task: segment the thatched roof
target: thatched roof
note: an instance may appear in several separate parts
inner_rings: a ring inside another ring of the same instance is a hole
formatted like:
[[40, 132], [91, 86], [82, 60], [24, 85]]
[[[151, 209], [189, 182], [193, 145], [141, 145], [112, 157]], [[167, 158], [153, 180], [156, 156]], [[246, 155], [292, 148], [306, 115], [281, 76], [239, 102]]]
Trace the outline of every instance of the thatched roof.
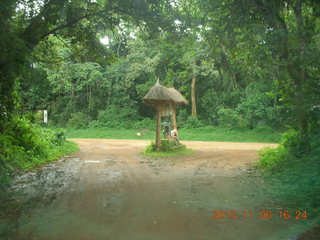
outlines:
[[175, 101], [176, 102], [181, 104], [182, 103], [187, 104], [187, 100], [183, 97], [181, 93], [179, 92], [174, 88], [169, 88], [169, 90]]
[[155, 85], [151, 88], [147, 94], [143, 99], [146, 104], [153, 105], [160, 104], [164, 104], [168, 103], [175, 104], [187, 103], [187, 102], [184, 98], [176, 89], [172, 88], [167, 88], [163, 86], [157, 81]]

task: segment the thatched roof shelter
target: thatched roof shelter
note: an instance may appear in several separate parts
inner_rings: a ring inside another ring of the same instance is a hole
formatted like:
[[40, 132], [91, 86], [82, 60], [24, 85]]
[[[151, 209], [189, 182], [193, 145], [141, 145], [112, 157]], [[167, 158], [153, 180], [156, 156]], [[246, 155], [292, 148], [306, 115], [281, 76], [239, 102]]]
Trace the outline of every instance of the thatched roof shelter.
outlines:
[[170, 88], [167, 90], [169, 90], [174, 101], [179, 104], [187, 104], [187, 100], [182, 96], [180, 92], [179, 92], [174, 88]]
[[144, 102], [149, 105], [169, 104], [178, 104], [187, 103], [187, 102], [184, 98], [176, 89], [172, 88], [167, 88], [163, 86], [157, 81], [155, 85], [151, 88], [147, 94], [143, 99]]
[[161, 116], [167, 116], [172, 115], [173, 126], [176, 127], [176, 109], [178, 105], [187, 103], [186, 99], [174, 88], [167, 88], [161, 85], [158, 80], [155, 85], [151, 88], [147, 94], [142, 100], [147, 104], [156, 107], [157, 113], [157, 120], [156, 141], [156, 145], [158, 150], [160, 148], [161, 128]]

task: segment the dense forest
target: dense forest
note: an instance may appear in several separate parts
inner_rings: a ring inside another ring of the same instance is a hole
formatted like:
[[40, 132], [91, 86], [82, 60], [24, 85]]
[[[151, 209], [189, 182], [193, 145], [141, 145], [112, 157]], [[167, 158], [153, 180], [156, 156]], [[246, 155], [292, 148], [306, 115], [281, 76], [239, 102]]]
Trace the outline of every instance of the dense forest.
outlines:
[[72, 1], [58, 0], [5, 0], [0, 2], [0, 53], [0, 93], [1, 97], [0, 108], [0, 170], [3, 179], [8, 180], [10, 175], [18, 169], [25, 168], [25, 162], [32, 166], [35, 159], [51, 155], [47, 152], [54, 146], [66, 148], [63, 137], [47, 128], [41, 128], [36, 122], [35, 111], [43, 109], [48, 110], [49, 120], [48, 125], [72, 128], [92, 128], [109, 127], [114, 128], [149, 127], [154, 125], [154, 110], [143, 103], [142, 99], [158, 78], [164, 86], [177, 88], [190, 103], [180, 108], [178, 114], [178, 125], [183, 126], [199, 127], [209, 125], [230, 128], [250, 129], [265, 128], [283, 132], [281, 144], [277, 149], [263, 150], [260, 165], [266, 169], [276, 169], [296, 162], [316, 175], [319, 173], [320, 131], [320, 5], [317, 0], [256, 0], [248, 1], [226, 0], [81, 0]]

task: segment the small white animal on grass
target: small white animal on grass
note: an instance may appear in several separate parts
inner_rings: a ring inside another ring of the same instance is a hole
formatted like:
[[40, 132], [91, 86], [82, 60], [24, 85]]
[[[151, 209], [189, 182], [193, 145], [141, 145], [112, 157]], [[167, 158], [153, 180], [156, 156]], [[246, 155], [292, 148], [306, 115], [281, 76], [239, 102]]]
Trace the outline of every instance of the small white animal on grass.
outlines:
[[142, 133], [138, 132], [135, 134], [140, 137], [142, 135], [140, 134]]

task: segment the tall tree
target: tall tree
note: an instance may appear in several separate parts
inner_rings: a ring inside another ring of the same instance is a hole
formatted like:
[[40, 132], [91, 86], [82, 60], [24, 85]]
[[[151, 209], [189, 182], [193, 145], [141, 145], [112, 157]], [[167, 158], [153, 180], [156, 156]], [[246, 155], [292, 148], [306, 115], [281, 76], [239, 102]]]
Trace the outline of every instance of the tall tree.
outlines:
[[0, 3], [1, 14], [0, 23], [2, 27], [0, 31], [1, 43], [0, 49], [3, 54], [0, 60], [0, 76], [1, 80], [0, 91], [1, 100], [0, 109], [0, 121], [8, 121], [14, 108], [15, 104], [14, 91], [15, 83], [23, 68], [27, 67], [32, 52], [37, 45], [42, 41], [46, 41], [48, 37], [53, 35], [71, 39], [72, 44], [79, 42], [88, 42], [91, 36], [95, 36], [100, 29], [109, 29], [118, 25], [120, 21], [128, 21], [133, 23], [148, 31], [159, 31], [159, 26], [163, 29], [171, 28], [163, 13], [163, 9], [170, 11], [171, 5], [166, 1], [157, 1], [149, 0], [145, 1], [123, 0], [118, 1], [90, 0], [69, 1], [61, 0], [47, 0], [41, 1], [31, 0], [25, 1], [11, 0], [7, 0]]

